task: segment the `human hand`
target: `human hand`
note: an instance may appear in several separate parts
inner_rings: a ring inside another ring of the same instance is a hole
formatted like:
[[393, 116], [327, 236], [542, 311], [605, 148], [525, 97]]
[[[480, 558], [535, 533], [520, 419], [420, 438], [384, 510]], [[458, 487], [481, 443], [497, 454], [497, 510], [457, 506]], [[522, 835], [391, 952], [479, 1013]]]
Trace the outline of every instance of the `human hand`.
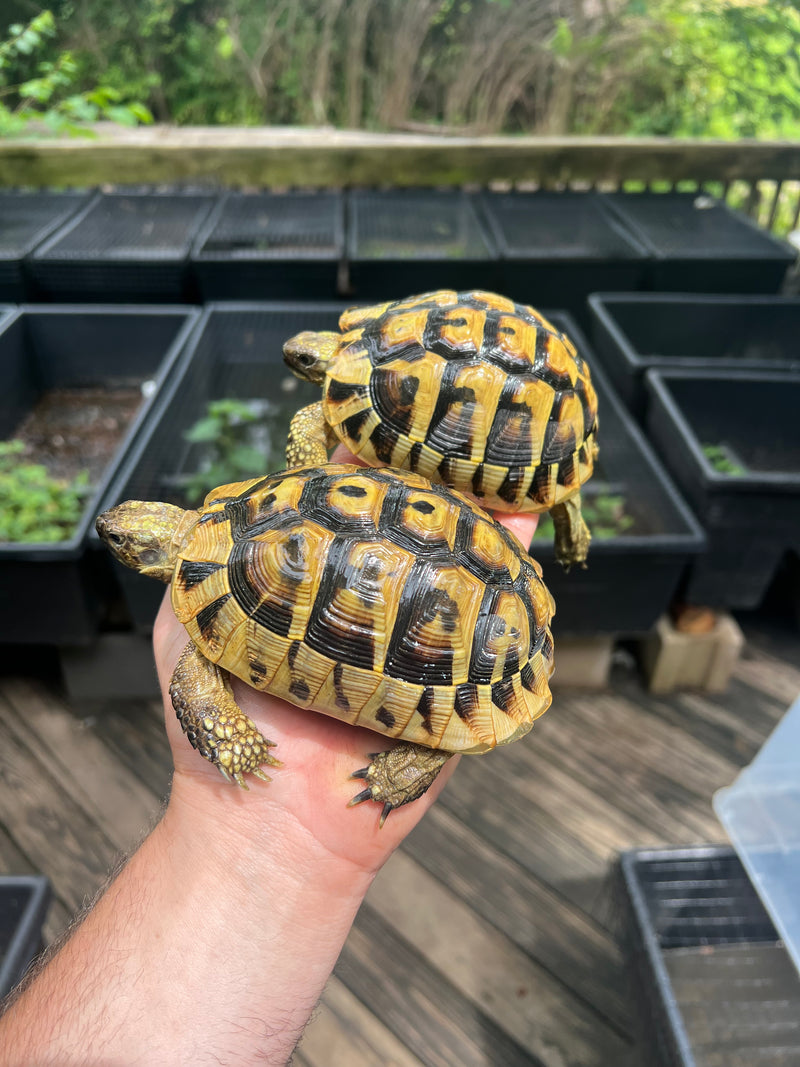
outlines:
[[[281, 833], [312, 842], [373, 875], [435, 800], [458, 761], [450, 759], [430, 790], [421, 798], [392, 812], [379, 830], [381, 805], [369, 801], [348, 810], [347, 804], [364, 786], [350, 776], [369, 763], [369, 754], [391, 746], [391, 741], [370, 731], [292, 705], [233, 678], [232, 683], [236, 702], [276, 747], [270, 751], [282, 766], [262, 768], [273, 779], [268, 784], [248, 775], [248, 792], [230, 785], [217, 770], [194, 751], [179, 726], [167, 692], [176, 661], [189, 638], [173, 614], [167, 596], [156, 620], [154, 644], [175, 768], [173, 802], [188, 805], [193, 810], [213, 810], [216, 824], [240, 829], [249, 837], [267, 830], [272, 841]], [[527, 546], [536, 526], [537, 516], [496, 515]], [[340, 445], [331, 457], [333, 462], [359, 462]]]

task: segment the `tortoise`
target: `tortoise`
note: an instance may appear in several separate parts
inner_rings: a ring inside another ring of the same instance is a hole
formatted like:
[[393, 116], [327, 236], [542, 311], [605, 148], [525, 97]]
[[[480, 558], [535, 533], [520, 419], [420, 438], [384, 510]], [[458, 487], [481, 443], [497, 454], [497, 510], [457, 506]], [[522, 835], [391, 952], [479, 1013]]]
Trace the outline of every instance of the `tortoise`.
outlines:
[[97, 517], [98, 532], [120, 562], [171, 584], [172, 606], [190, 636], [170, 683], [171, 700], [190, 743], [229, 779], [243, 786], [247, 772], [269, 781], [260, 767], [279, 763], [269, 752], [273, 746], [235, 703], [227, 674], [296, 704], [401, 741], [354, 775], [368, 784], [350, 803], [372, 799], [383, 803], [381, 823], [392, 809], [422, 796], [453, 752], [479, 753], [523, 736], [549, 705], [554, 649], [549, 625], [555, 609], [538, 566], [512, 534], [466, 496], [410, 472], [338, 464], [282, 472], [214, 489], [196, 512], [161, 502], [127, 501]]
[[286, 455], [287, 467], [323, 463], [337, 439], [368, 465], [402, 467], [467, 493], [491, 510], [552, 513], [557, 558], [567, 568], [574, 563], [585, 565], [590, 535], [580, 511], [580, 488], [591, 475], [597, 453], [597, 399], [588, 367], [570, 340], [533, 308], [486, 291], [438, 290], [398, 301], [347, 310], [339, 317], [340, 332], [301, 332], [283, 344], [284, 360], [297, 376], [322, 385], [323, 399], [300, 410], [292, 419]]

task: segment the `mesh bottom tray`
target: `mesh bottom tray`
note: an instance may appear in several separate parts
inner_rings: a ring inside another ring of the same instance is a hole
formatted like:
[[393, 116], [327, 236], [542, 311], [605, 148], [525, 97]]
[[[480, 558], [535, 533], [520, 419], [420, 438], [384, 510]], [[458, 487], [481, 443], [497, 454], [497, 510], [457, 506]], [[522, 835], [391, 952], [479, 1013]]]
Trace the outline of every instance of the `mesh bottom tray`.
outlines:
[[796, 1067], [800, 1062], [800, 979], [736, 853], [726, 846], [683, 849], [632, 851], [622, 857], [623, 882], [630, 914], [630, 941], [645, 1032], [659, 1063], [673, 1067]]
[[60, 193], [52, 192], [39, 192], [31, 193], [6, 190], [0, 192], [0, 260], [20, 258], [29, 252], [83, 205], [87, 198], [87, 194], [71, 192]]
[[732, 210], [725, 204], [709, 196], [692, 193], [603, 193], [605, 201], [637, 238], [657, 256], [677, 256], [684, 258], [738, 257], [760, 259], [774, 259], [790, 264], [794, 257], [788, 246], [760, 228], [748, 218]]
[[545, 192], [515, 193], [483, 193], [480, 201], [501, 253], [505, 257], [520, 259], [573, 259], [577, 261], [592, 261], [642, 258], [643, 251], [633, 237], [626, 233], [620, 223], [603, 206], [602, 200], [592, 193]]
[[406, 190], [393, 192], [352, 192], [349, 202], [348, 253], [351, 260], [482, 260], [495, 258], [490, 239], [479, 220], [470, 198], [460, 190]]
[[318, 193], [256, 194], [234, 193], [227, 196], [213, 213], [195, 242], [192, 258], [198, 260], [228, 258], [238, 259], [309, 258], [338, 259], [343, 250], [343, 200], [339, 193]]
[[192, 240], [215, 200], [211, 195], [114, 193], [98, 195], [79, 215], [58, 231], [35, 253], [34, 261], [43, 263], [49, 260], [83, 259], [116, 262], [130, 260], [186, 257]]

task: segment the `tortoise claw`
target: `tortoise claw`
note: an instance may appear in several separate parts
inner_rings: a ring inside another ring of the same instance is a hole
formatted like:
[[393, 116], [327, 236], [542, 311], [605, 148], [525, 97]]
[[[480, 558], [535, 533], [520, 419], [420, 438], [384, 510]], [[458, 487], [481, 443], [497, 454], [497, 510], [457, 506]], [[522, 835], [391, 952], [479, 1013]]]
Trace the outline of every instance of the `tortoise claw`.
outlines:
[[366, 779], [368, 775], [369, 768], [363, 768], [354, 772], [350, 775], [350, 779]]
[[379, 822], [379, 828], [382, 828], [389, 814], [395, 807], [388, 801], [383, 804], [381, 816]]
[[347, 806], [352, 807], [367, 800], [372, 799], [372, 788], [367, 788], [358, 794], [349, 801]]

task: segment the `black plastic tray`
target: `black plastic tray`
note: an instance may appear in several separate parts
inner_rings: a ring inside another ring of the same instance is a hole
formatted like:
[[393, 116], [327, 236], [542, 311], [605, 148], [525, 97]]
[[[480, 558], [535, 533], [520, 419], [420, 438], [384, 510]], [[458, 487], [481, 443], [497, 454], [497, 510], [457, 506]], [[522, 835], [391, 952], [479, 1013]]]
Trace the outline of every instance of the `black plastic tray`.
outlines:
[[0, 301], [22, 302], [27, 295], [24, 261], [26, 256], [86, 203], [89, 194], [80, 192], [31, 191], [1, 190], [0, 195]]
[[621, 397], [637, 415], [643, 416], [646, 396], [644, 374], [649, 369], [689, 369], [712, 370], [735, 368], [760, 372], [771, 370], [800, 370], [800, 297], [759, 295], [636, 294], [595, 293], [589, 299], [592, 342]]
[[502, 280], [495, 245], [476, 208], [474, 199], [462, 190], [388, 190], [352, 191], [348, 197], [347, 252], [351, 290], [359, 301], [366, 299], [391, 300], [439, 288], [497, 290]]
[[0, 643], [77, 644], [91, 640], [103, 610], [110, 570], [86, 552], [86, 536], [117, 467], [145, 425], [150, 410], [168, 379], [199, 312], [191, 307], [40, 306], [26, 304], [0, 327], [0, 440], [8, 438], [45, 389], [95, 385], [125, 381], [148, 381], [139, 410], [87, 499], [82, 516], [70, 539], [59, 543], [0, 544], [0, 583], [5, 610], [0, 613]]
[[479, 202], [498, 249], [501, 261], [501, 291], [513, 299], [537, 307], [546, 306], [563, 308], [573, 314], [582, 323], [586, 319], [586, 296], [599, 289], [638, 290], [645, 286], [646, 250], [604, 205], [603, 199], [591, 192], [540, 192], [482, 193]]
[[335, 299], [337, 292], [339, 265], [344, 256], [344, 198], [340, 192], [293, 192], [289, 193], [230, 193], [221, 200], [196, 238], [190, 258], [202, 301], [286, 299]]
[[800, 979], [736, 853], [727, 846], [700, 846], [680, 849], [643, 849], [624, 853], [621, 858], [622, 885], [627, 924], [627, 945], [633, 966], [632, 987], [639, 1010], [640, 1031], [648, 1053], [641, 1062], [668, 1067], [776, 1067], [800, 1063]]
[[[690, 371], [650, 371], [645, 375], [648, 392], [647, 430], [657, 452], [672, 474], [707, 533], [709, 551], [692, 566], [686, 596], [694, 602], [721, 607], [746, 609], [758, 606], [785, 551], [800, 548], [800, 436], [798, 418], [800, 410], [800, 372]], [[702, 449], [706, 445], [723, 446], [727, 459], [741, 466], [743, 474], [718, 473]]]
[[544, 578], [557, 603], [553, 634], [636, 634], [648, 631], [669, 604], [689, 564], [704, 549], [705, 539], [701, 528], [655, 456], [653, 450], [610, 386], [580, 329], [567, 313], [546, 311], [547, 317], [570, 337], [589, 362], [598, 396], [600, 461], [594, 475], [582, 492], [582, 499], [589, 504], [600, 490], [622, 495], [637, 527], [606, 540], [593, 537], [586, 569], [574, 568], [567, 574], [556, 561], [552, 539], [533, 539], [531, 553], [543, 566]]
[[0, 876], [0, 999], [6, 996], [22, 978], [34, 957], [42, 950], [42, 926], [50, 902], [51, 892], [48, 879], [43, 876]]
[[651, 258], [647, 275], [647, 288], [657, 290], [704, 292], [778, 293], [789, 266], [798, 258], [791, 246], [758, 227], [756, 223], [706, 193], [619, 193], [602, 194], [609, 207], [650, 253]]
[[[297, 380], [283, 363], [282, 343], [300, 329], [335, 330], [344, 304], [264, 303], [210, 303], [206, 308], [172, 382], [154, 410], [145, 435], [140, 438], [104, 495], [102, 510], [126, 499], [161, 499], [183, 504], [178, 476], [193, 465], [192, 447], [185, 441], [185, 432], [204, 415], [209, 400], [228, 397], [249, 400], [260, 398], [276, 405], [271, 420], [271, 446], [265, 450], [263, 468], [252, 472], [253, 477], [285, 467], [285, 446], [289, 422], [297, 408], [320, 399], [320, 387]], [[118, 582], [122, 587], [130, 621], [139, 632], [149, 632], [165, 589], [161, 584], [115, 564]], [[95, 534], [91, 536], [99, 554], [108, 555]]]
[[215, 195], [183, 192], [157, 193], [133, 191], [97, 194], [80, 213], [59, 229], [27, 259], [27, 268], [37, 297], [43, 300], [72, 302], [89, 301], [183, 302], [196, 299], [187, 262], [192, 242], [217, 199]]

